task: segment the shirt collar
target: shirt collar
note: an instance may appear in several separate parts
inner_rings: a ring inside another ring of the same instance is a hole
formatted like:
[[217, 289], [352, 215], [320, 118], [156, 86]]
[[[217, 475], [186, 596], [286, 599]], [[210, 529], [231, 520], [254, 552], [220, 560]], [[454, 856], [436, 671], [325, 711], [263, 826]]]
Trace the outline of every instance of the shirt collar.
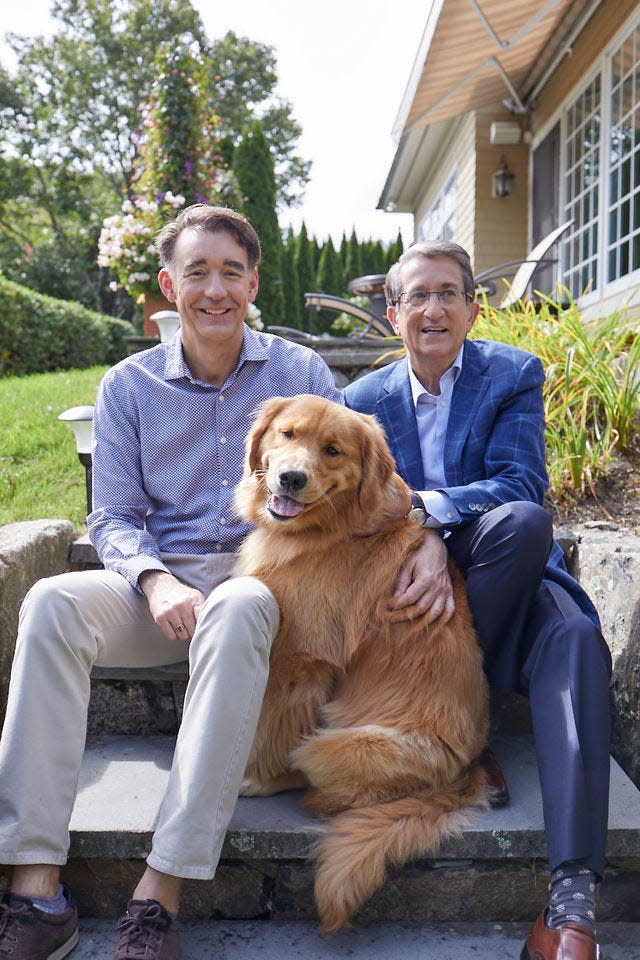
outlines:
[[[179, 330], [175, 335], [166, 345], [165, 380], [172, 380], [185, 378], [194, 381], [195, 379], [188, 367], [183, 354], [181, 337]], [[265, 343], [255, 331], [245, 325], [243, 340], [239, 360], [234, 372], [237, 372], [245, 361], [266, 360], [268, 355]]]
[[[432, 396], [420, 382], [413, 371], [409, 362], [408, 363], [409, 378], [414, 406], [417, 406], [420, 397], [424, 396], [428, 397]], [[455, 384], [461, 371], [462, 362], [465, 344], [463, 342], [457, 355], [450, 367], [446, 370], [441, 379], [441, 383], [446, 378], [452, 378], [452, 386]]]

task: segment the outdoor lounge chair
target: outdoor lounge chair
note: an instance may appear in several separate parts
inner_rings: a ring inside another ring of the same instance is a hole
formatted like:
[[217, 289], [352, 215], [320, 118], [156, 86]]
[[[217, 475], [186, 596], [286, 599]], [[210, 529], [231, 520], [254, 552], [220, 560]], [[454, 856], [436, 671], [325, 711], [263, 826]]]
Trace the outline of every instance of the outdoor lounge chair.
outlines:
[[553, 245], [573, 223], [571, 219], [557, 227], [543, 238], [528, 255], [525, 260], [515, 260], [503, 263], [480, 273], [476, 277], [476, 289], [480, 292], [485, 292], [490, 296], [494, 295], [497, 289], [494, 281], [506, 278], [511, 272], [510, 268], [519, 266], [515, 272], [508, 291], [498, 306], [502, 309], [507, 308], [522, 299], [530, 283], [536, 268], [542, 264], [555, 262], [556, 261], [545, 257]]

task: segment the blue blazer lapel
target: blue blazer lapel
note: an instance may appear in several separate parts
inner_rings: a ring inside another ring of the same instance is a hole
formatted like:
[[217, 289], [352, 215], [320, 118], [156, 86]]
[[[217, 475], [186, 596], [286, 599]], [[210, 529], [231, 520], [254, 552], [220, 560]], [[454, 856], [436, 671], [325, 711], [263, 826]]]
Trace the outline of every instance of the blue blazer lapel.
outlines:
[[385, 392], [377, 402], [377, 415], [385, 430], [389, 444], [397, 464], [398, 471], [409, 485], [414, 489], [422, 489], [424, 482], [423, 464], [417, 429], [414, 405], [407, 370], [407, 358], [396, 363], [384, 386]]

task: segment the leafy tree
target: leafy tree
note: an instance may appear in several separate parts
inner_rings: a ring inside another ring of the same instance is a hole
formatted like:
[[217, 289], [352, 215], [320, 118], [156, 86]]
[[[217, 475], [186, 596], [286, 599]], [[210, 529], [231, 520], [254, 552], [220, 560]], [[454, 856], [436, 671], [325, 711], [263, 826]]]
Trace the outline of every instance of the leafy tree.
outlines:
[[260, 270], [260, 285], [256, 304], [260, 308], [265, 324], [281, 323], [284, 316], [284, 303], [282, 277], [282, 238], [277, 221], [275, 183], [273, 162], [267, 141], [258, 122], [254, 121], [247, 129], [234, 154], [232, 166], [242, 198], [243, 211], [249, 219], [259, 235], [263, 252], [263, 258]]
[[293, 108], [290, 102], [276, 96], [274, 92], [278, 81], [276, 57], [273, 47], [240, 37], [230, 30], [222, 39], [215, 41], [209, 52], [211, 78], [214, 85], [213, 96], [220, 109], [222, 134], [234, 145], [238, 145], [242, 130], [254, 119], [259, 119], [263, 133], [267, 140], [273, 157], [276, 189], [278, 204], [293, 206], [299, 204], [310, 174], [311, 163], [298, 156], [295, 151], [301, 128], [293, 116]]
[[[73, 295], [94, 306], [109, 300], [109, 292], [101, 288], [95, 264], [97, 239], [103, 219], [132, 197], [135, 164], [143, 138], [141, 106], [148, 101], [156, 74], [155, 56], [160, 44], [189, 48], [206, 64], [206, 87], [210, 110], [221, 116], [230, 113], [222, 131], [227, 160], [247, 120], [260, 115], [267, 134], [274, 137], [273, 151], [282, 203], [294, 202], [308, 179], [309, 166], [294, 153], [300, 130], [291, 117], [291, 105], [273, 95], [277, 80], [272, 48], [234, 37], [208, 43], [199, 14], [187, 0], [55, 0], [51, 10], [61, 29], [51, 38], [10, 36], [18, 63], [15, 78], [0, 67], [0, 232], [0, 266], [17, 279], [52, 293], [48, 277], [55, 277], [59, 287], [66, 277], [70, 283], [57, 295]], [[9, 163], [20, 157], [31, 180], [27, 192], [22, 175], [15, 181], [9, 174]]]

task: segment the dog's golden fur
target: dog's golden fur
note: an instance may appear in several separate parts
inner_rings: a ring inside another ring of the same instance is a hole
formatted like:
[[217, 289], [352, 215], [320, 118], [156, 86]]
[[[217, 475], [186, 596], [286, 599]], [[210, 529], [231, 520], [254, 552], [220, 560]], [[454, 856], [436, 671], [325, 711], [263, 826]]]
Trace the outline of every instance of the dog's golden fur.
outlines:
[[409, 516], [397, 520], [398, 504], [409, 498], [376, 420], [317, 397], [274, 398], [262, 406], [248, 438], [245, 474], [235, 495], [238, 512], [257, 527], [242, 546], [236, 573], [257, 576], [269, 586], [281, 607], [281, 625], [272, 649], [269, 679], [256, 736], [242, 788], [244, 795], [264, 795], [309, 784], [305, 802], [311, 811], [330, 818], [319, 845], [315, 893], [324, 932], [335, 932], [383, 882], [387, 865], [399, 866], [419, 854], [434, 854], [442, 839], [458, 831], [468, 820], [464, 809], [487, 802], [485, 776], [477, 761], [487, 739], [488, 691], [461, 576], [451, 564], [456, 610], [450, 621], [428, 624], [425, 617], [392, 624], [387, 607], [400, 567], [426, 534]]

